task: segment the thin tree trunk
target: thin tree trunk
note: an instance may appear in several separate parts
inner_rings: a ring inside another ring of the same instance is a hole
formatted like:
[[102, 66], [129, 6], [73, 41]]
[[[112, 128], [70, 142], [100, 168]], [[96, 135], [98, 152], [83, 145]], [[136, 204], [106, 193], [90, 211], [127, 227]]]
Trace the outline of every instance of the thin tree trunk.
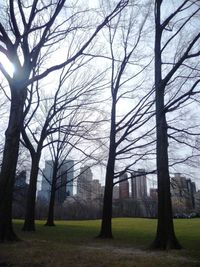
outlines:
[[172, 211], [171, 197], [170, 192], [170, 178], [169, 174], [168, 153], [168, 144], [167, 127], [166, 116], [164, 108], [164, 102], [165, 86], [166, 86], [162, 80], [162, 71], [161, 48], [161, 44], [162, 30], [160, 22], [160, 16], [161, 0], [156, 1], [155, 23], [156, 27], [155, 46], [155, 78], [156, 100], [156, 116], [157, 138], [157, 146], [156, 150], [157, 154], [157, 167], [158, 189], [158, 216], [157, 233], [154, 241], [151, 248], [158, 249], [177, 249], [181, 247], [177, 240], [175, 235], [173, 222]]
[[100, 232], [98, 236], [98, 237], [103, 238], [113, 238], [112, 229], [112, 206], [113, 186], [114, 173], [115, 163], [115, 156], [116, 152], [115, 133], [116, 107], [115, 96], [113, 96], [113, 101], [111, 113], [111, 122], [110, 139], [109, 154], [106, 171], [106, 176], [105, 187], [103, 205], [102, 221], [101, 226]]
[[112, 232], [112, 203], [113, 185], [113, 181], [112, 177], [114, 176], [114, 167], [113, 169], [114, 164], [113, 160], [109, 160], [108, 162], [106, 174], [106, 179], [104, 195], [103, 208], [102, 220], [100, 233], [98, 236], [98, 237], [103, 238], [111, 238], [113, 237]]
[[54, 212], [55, 196], [55, 190], [51, 192], [50, 200], [49, 205], [48, 214], [47, 221], [45, 225], [46, 226], [55, 226], [54, 221]]
[[55, 226], [54, 221], [54, 207], [55, 201], [56, 185], [56, 176], [54, 177], [53, 175], [52, 182], [51, 190], [50, 199], [48, 213], [47, 221], [45, 225], [46, 226]]
[[35, 206], [36, 198], [37, 182], [39, 167], [39, 163], [41, 154], [34, 153], [36, 154], [32, 155], [31, 154], [32, 159], [32, 163], [30, 176], [30, 180], [28, 190], [26, 207], [25, 218], [24, 224], [22, 230], [25, 231], [35, 231]]
[[21, 128], [23, 124], [23, 110], [25, 99], [26, 89], [21, 89], [16, 86], [11, 88], [11, 107], [9, 120], [7, 129], [5, 135], [5, 143], [2, 164], [0, 179], [0, 242], [8, 241], [12, 241], [19, 240], [13, 230], [12, 221], [12, 198], [15, 179], [15, 175], [18, 156], [20, 138], [20, 134]]

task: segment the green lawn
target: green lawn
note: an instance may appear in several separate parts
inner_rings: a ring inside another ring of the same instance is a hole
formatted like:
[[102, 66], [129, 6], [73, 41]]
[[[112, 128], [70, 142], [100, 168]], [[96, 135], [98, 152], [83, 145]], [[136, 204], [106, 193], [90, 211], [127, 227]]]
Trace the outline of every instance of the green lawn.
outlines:
[[[180, 242], [184, 247], [183, 250], [162, 252], [149, 250], [148, 247], [155, 236], [156, 220], [147, 219], [123, 218], [113, 219], [113, 233], [115, 238], [112, 240], [100, 240], [94, 237], [98, 234], [100, 224], [100, 220], [82, 221], [60, 221], [56, 222], [56, 227], [44, 227], [44, 221], [37, 221], [37, 229], [35, 233], [27, 233], [21, 231], [23, 221], [15, 221], [15, 229], [17, 233], [23, 241], [12, 244], [7, 243], [0, 245], [0, 266], [41, 267], [72, 267], [76, 266], [83, 267], [144, 267], [142, 266], [151, 267], [164, 267], [168, 266], [173, 267], [186, 266], [200, 266], [200, 219], [181, 219], [175, 220], [176, 233]], [[1, 264], [6, 263], [6, 265]]]

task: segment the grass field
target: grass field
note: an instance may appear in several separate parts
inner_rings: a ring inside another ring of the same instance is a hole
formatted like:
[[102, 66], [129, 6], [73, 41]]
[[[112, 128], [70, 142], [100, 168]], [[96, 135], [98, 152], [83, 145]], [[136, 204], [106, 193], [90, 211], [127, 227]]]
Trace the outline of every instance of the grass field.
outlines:
[[6, 266], [23, 267], [80, 267], [152, 267], [164, 267], [168, 266], [173, 267], [186, 266], [184, 267], [196, 266], [200, 266], [200, 219], [179, 219], [175, 220], [176, 232], [179, 240], [184, 247], [184, 249], [177, 251], [168, 251], [164, 252], [158, 251], [152, 251], [147, 248], [155, 237], [156, 220], [133, 218], [119, 218], [113, 220], [113, 233], [115, 238], [112, 240], [100, 240], [94, 237], [98, 234], [100, 224], [100, 220], [82, 221], [60, 221], [56, 222], [56, 227], [44, 227], [44, 221], [37, 221], [37, 229], [35, 233], [27, 233], [21, 231], [22, 225], [22, 221], [15, 221], [15, 229], [17, 233], [23, 241], [12, 244], [7, 243], [0, 245], [0, 267]]

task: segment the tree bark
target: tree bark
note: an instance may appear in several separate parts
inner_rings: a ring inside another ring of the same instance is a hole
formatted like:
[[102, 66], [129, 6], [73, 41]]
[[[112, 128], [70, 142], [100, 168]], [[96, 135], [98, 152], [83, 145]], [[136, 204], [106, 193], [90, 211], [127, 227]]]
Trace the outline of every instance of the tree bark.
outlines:
[[174, 230], [172, 211], [171, 197], [170, 192], [170, 178], [169, 174], [168, 153], [168, 145], [167, 126], [164, 102], [165, 89], [166, 85], [164, 83], [162, 79], [161, 39], [162, 37], [162, 27], [160, 21], [160, 12], [162, 0], [156, 1], [155, 23], [156, 27], [155, 42], [155, 79], [156, 101], [156, 118], [157, 146], [156, 150], [157, 154], [157, 168], [158, 190], [158, 214], [157, 233], [154, 241], [151, 248], [158, 249], [177, 249], [181, 247], [176, 238]]
[[106, 177], [104, 194], [103, 207], [102, 220], [100, 232], [98, 236], [100, 238], [113, 238], [112, 229], [112, 204], [113, 188], [114, 170], [115, 166], [116, 146], [115, 138], [116, 138], [116, 108], [116, 96], [113, 95], [113, 102], [111, 112], [111, 124], [110, 137], [109, 154], [106, 171]]
[[49, 205], [47, 221], [45, 225], [46, 226], [55, 226], [54, 221], [54, 208], [55, 202], [56, 186], [57, 177], [58, 163], [58, 159], [55, 159], [53, 170], [53, 174], [51, 188], [50, 200]]
[[31, 155], [32, 161], [31, 171], [30, 175], [30, 179], [29, 183], [27, 199], [25, 215], [25, 219], [24, 224], [22, 230], [25, 231], [35, 231], [35, 206], [36, 198], [37, 182], [39, 167], [39, 163], [41, 155], [41, 153], [37, 153], [37, 152], [33, 155]]
[[5, 135], [5, 143], [2, 164], [1, 172], [0, 177], [0, 242], [9, 241], [14, 241], [19, 239], [13, 231], [12, 220], [12, 198], [15, 179], [15, 174], [18, 156], [20, 137], [21, 128], [23, 125], [23, 109], [26, 96], [26, 88], [20, 88], [16, 84], [10, 85], [11, 91], [11, 100], [10, 115], [7, 129]]
[[112, 229], [112, 201], [113, 185], [112, 180], [109, 178], [111, 177], [113, 172], [110, 169], [108, 172], [107, 170], [105, 189], [104, 195], [103, 210], [102, 221], [100, 233], [98, 237], [105, 238], [113, 238]]
[[49, 205], [48, 214], [47, 221], [45, 225], [46, 226], [55, 226], [54, 221], [54, 212], [55, 196], [55, 190], [52, 190], [51, 192]]
[[175, 235], [173, 222], [172, 209], [170, 190], [170, 180], [168, 162], [168, 149], [167, 130], [167, 126], [164, 112], [161, 116], [157, 116], [157, 131], [157, 165], [158, 187], [158, 217], [157, 232], [156, 237], [152, 245], [152, 248], [159, 249], [177, 249], [181, 248], [180, 244], [179, 244]]

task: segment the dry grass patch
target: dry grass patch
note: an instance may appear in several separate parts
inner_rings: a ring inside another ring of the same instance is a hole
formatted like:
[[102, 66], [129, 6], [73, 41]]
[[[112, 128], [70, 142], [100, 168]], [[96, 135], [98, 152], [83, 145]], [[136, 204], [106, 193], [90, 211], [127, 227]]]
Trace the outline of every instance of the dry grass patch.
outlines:
[[[77, 267], [158, 267], [164, 267], [168, 266], [173, 267], [185, 266], [190, 267], [195, 267], [200, 266], [200, 260], [198, 250], [200, 246], [200, 241], [198, 237], [199, 233], [199, 227], [200, 220], [196, 221], [184, 221], [176, 222], [176, 227], [180, 226], [178, 232], [187, 249], [178, 251], [169, 251], [167, 252], [153, 251], [146, 249], [152, 240], [155, 230], [155, 220], [135, 219], [120, 218], [113, 221], [114, 226], [115, 240], [102, 240], [94, 238], [98, 233], [100, 221], [59, 222], [56, 227], [44, 227], [42, 222], [37, 222], [37, 231], [34, 233], [25, 233], [20, 231], [22, 224], [21, 220], [16, 222], [16, 230], [24, 241], [11, 244], [0, 244], [0, 263], [6, 263], [13, 267]], [[187, 224], [190, 222], [194, 224], [188, 228], [193, 230], [192, 236], [196, 230], [195, 240], [187, 239], [189, 232], [187, 234]], [[199, 244], [198, 249], [195, 247]]]

